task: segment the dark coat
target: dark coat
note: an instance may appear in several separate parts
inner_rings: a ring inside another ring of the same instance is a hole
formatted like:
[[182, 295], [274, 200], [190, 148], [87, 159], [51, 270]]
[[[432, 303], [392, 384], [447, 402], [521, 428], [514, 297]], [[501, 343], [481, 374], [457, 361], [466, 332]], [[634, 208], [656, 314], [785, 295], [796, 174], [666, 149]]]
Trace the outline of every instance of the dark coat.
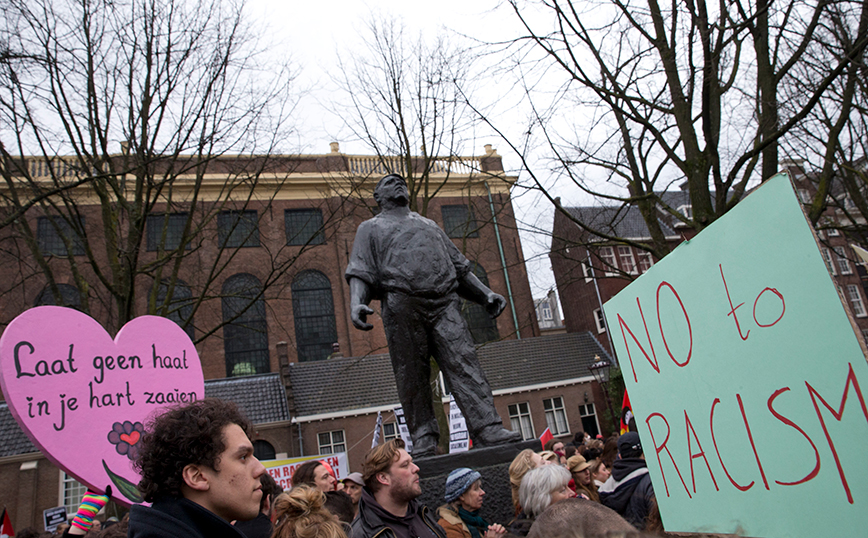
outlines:
[[617, 459], [614, 463], [611, 476], [598, 492], [602, 504], [616, 511], [635, 527], [639, 530], [644, 530], [647, 524], [647, 519], [654, 496], [653, 488], [645, 460], [638, 458]]
[[154, 502], [152, 506], [133, 505], [130, 511], [128, 538], [245, 538], [245, 536], [228, 522], [198, 504], [183, 498], [163, 498]]
[[527, 536], [531, 527], [536, 519], [527, 516], [524, 511], [521, 511], [514, 519], [507, 524], [507, 529], [509, 533], [518, 536]]
[[424, 528], [430, 529], [430, 534], [438, 538], [446, 538], [446, 534], [433, 517], [427, 507], [413, 500], [410, 503], [407, 514], [404, 518], [398, 518], [385, 511], [376, 501], [368, 489], [364, 487], [359, 503], [359, 512], [352, 524], [352, 538], [400, 538], [405, 535], [406, 527], [394, 525], [393, 521], [410, 522], [418, 526], [417, 532]]

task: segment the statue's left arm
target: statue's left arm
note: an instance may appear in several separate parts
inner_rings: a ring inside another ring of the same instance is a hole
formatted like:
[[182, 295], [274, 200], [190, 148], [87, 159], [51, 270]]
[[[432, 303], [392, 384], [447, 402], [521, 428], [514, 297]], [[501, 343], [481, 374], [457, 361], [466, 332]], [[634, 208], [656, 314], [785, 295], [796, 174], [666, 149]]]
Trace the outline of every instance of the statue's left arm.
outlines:
[[501, 314], [506, 305], [506, 301], [504, 297], [494, 292], [480, 281], [471, 271], [467, 271], [463, 277], [459, 277], [457, 292], [461, 297], [480, 304], [484, 306], [491, 317], [495, 318]]

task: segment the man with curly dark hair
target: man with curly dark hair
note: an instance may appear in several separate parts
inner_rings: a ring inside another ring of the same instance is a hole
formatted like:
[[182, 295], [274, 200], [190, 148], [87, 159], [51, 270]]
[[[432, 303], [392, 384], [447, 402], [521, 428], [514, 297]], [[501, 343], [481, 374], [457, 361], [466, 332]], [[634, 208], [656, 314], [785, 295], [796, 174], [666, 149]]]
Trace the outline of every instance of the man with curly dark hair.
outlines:
[[134, 465], [142, 477], [138, 486], [145, 500], [153, 504], [149, 507], [135, 504], [130, 511], [129, 538], [203, 537], [245, 538], [230, 522], [255, 518], [259, 513], [262, 494], [260, 478], [266, 469], [253, 455], [253, 447], [249, 438], [250, 424], [234, 404], [215, 399], [206, 399], [181, 407], [176, 407], [154, 418], [145, 430]]

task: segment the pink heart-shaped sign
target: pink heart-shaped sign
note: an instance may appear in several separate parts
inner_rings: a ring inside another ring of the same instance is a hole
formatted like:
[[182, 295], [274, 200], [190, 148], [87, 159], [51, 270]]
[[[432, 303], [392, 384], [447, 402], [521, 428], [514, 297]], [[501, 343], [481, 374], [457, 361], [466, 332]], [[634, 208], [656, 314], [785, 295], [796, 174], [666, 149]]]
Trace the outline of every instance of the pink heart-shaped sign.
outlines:
[[0, 336], [0, 382], [11, 412], [30, 438], [50, 460], [88, 487], [101, 491], [111, 484], [114, 499], [124, 504], [141, 501], [135, 488], [140, 478], [131, 466], [148, 419], [163, 407], [204, 399], [204, 383], [201, 365], [195, 347], [185, 332], [170, 319], [154, 316], [139, 317], [126, 324], [113, 340], [97, 321], [85, 314], [69, 308], [43, 306], [27, 310], [12, 321]]

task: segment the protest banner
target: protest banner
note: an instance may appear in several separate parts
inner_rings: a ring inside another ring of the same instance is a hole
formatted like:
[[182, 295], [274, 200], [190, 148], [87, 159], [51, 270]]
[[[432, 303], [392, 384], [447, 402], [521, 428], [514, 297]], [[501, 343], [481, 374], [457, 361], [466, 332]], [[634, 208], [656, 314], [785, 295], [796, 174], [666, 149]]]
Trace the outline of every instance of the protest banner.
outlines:
[[298, 457], [287, 459], [262, 461], [267, 471], [275, 480], [278, 485], [285, 490], [289, 490], [292, 486], [291, 478], [297, 467], [306, 462], [312, 460], [322, 460], [328, 463], [336, 473], [337, 480], [341, 481], [349, 475], [347, 452], [340, 452], [340, 453]]
[[113, 340], [97, 321], [74, 309], [52, 306], [42, 306], [27, 310], [9, 323], [0, 338], [0, 383], [10, 410], [26, 434], [48, 459], [84, 484], [101, 492], [112, 484], [114, 500], [127, 505], [141, 500], [135, 486], [140, 479], [131, 466], [148, 417], [167, 404], [190, 402], [204, 398], [204, 382], [201, 365], [195, 347], [185, 332], [170, 319], [154, 316], [142, 316], [127, 323]]
[[449, 422], [450, 434], [449, 453], [463, 452], [469, 450], [470, 444], [469, 433], [466, 425], [466, 421], [454, 398], [450, 393], [449, 410]]
[[408, 453], [412, 453], [413, 447], [412, 439], [406, 421], [403, 410], [401, 406], [398, 406], [394, 409], [394, 413], [398, 427], [398, 433], [404, 442], [405, 444], [405, 449]]
[[61, 506], [43, 510], [43, 522], [45, 531], [53, 533], [61, 523], [66, 523], [68, 518], [65, 506]]
[[763, 537], [850, 536], [868, 529], [868, 471], [864, 453], [868, 442], [868, 410], [860, 385], [868, 383], [868, 364], [850, 320], [787, 175], [772, 177], [719, 220], [680, 246], [605, 305], [606, 317], [629, 394], [664, 525], [667, 531], [728, 533]]

